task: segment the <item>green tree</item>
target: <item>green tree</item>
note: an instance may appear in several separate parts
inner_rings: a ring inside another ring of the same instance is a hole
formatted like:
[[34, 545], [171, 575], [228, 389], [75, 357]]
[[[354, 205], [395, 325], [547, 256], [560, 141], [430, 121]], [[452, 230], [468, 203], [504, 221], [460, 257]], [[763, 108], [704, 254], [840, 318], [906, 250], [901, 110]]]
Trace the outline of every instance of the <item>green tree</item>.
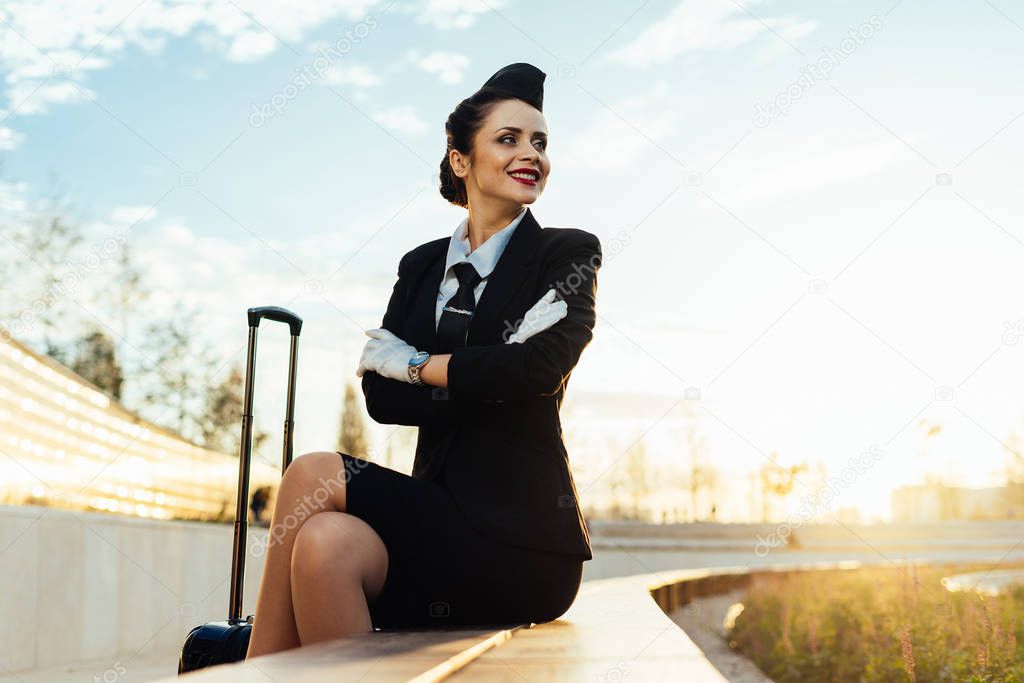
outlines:
[[93, 325], [74, 345], [74, 358], [69, 368], [116, 400], [120, 401], [124, 379], [117, 355], [115, 344], [112, 338], [97, 326]]
[[366, 428], [356, 391], [352, 382], [345, 382], [343, 409], [337, 450], [362, 458], [369, 459], [369, 450], [367, 446]]

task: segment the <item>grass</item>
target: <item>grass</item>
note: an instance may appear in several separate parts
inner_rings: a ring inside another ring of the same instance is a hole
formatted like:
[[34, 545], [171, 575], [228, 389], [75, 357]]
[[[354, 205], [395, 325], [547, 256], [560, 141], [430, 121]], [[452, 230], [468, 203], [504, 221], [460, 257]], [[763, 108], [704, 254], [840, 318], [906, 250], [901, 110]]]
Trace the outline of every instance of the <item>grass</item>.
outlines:
[[[947, 592], [939, 581], [950, 574], [994, 569], [991, 564], [963, 564], [934, 567], [909, 565], [898, 567], [754, 576], [741, 613], [730, 633], [730, 646], [741, 652], [777, 683], [813, 681], [931, 682], [935, 681], [1024, 683], [1024, 586], [997, 597]], [[999, 565], [1001, 570], [1022, 565]]]

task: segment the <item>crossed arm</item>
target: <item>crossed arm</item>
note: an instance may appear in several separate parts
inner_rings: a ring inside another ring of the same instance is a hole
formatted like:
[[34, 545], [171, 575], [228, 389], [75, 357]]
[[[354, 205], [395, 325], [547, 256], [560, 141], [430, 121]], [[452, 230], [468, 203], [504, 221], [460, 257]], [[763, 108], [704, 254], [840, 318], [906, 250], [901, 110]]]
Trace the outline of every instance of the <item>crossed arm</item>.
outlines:
[[[541, 395], [554, 395], [559, 391], [592, 337], [596, 318], [596, 274], [602, 262], [601, 244], [594, 235], [581, 232], [552, 262], [545, 274], [546, 288], [555, 288], [567, 305], [566, 316], [548, 328], [519, 343], [458, 347], [451, 353], [432, 356], [420, 376], [428, 386], [419, 386], [382, 376], [373, 371], [364, 372], [362, 386], [369, 414], [375, 421], [385, 424], [422, 425], [445, 424], [458, 415], [461, 407], [469, 403], [525, 399]], [[405, 257], [399, 264], [398, 277], [381, 326], [397, 335], [406, 312]]]

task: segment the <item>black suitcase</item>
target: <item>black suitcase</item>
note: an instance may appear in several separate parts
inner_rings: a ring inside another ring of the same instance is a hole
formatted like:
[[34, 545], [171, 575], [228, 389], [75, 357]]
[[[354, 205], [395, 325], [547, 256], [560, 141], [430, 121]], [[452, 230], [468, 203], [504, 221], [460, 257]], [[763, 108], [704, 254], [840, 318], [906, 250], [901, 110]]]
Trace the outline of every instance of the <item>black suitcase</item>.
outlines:
[[228, 621], [206, 623], [193, 628], [187, 636], [180, 654], [178, 670], [179, 674], [218, 664], [243, 660], [247, 653], [253, 617], [241, 618], [244, 570], [246, 547], [248, 496], [253, 419], [252, 414], [254, 378], [258, 326], [263, 318], [289, 324], [291, 336], [286, 414], [284, 425], [284, 442], [282, 475], [292, 461], [297, 351], [298, 340], [303, 320], [292, 312], [280, 307], [268, 306], [247, 309], [249, 336], [239, 463], [239, 473], [232, 559]]

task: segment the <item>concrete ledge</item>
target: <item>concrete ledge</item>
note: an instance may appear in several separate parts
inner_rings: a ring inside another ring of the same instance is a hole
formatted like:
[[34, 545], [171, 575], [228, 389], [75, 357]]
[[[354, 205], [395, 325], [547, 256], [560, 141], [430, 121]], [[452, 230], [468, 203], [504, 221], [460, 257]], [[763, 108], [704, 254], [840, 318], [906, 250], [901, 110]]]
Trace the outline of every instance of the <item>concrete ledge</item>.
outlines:
[[857, 562], [819, 562], [783, 565], [761, 568], [742, 566], [679, 570], [584, 582], [573, 606], [558, 620], [517, 631], [514, 638], [481, 655], [451, 678], [455, 681], [522, 682], [588, 680], [593, 681], [648, 680], [683, 680], [696, 683], [723, 683], [727, 680], [668, 614], [699, 596], [717, 594], [748, 585], [752, 576], [758, 573], [808, 571], [831, 569], [856, 569], [866, 564]]
[[[354, 676], [363, 681], [434, 681], [443, 680], [524, 681], [618, 680], [630, 673], [636, 681], [662, 676], [699, 683], [722, 683], [726, 681], [685, 633], [668, 616], [659, 603], [686, 594], [666, 591], [665, 575], [648, 574], [582, 583], [575, 603], [559, 620], [495, 631], [431, 630], [368, 633], [196, 672], [182, 677], [191, 681], [211, 683], [233, 681], [264, 683], [269, 676], [275, 683], [335, 681]], [[683, 582], [705, 579], [713, 570], [675, 572], [674, 579]]]
[[[574, 604], [560, 619], [517, 631], [515, 636], [499, 647], [482, 654], [450, 679], [456, 681], [507, 681], [539, 683], [543, 681], [598, 681], [645, 680], [684, 681], [691, 683], [726, 683], [725, 679], [692, 641], [668, 616], [654, 598], [654, 591], [664, 589], [666, 575], [661, 573], [584, 582]], [[676, 572], [675, 578], [684, 581], [702, 577], [705, 572]]]
[[520, 626], [504, 629], [455, 630], [439, 629], [362, 633], [330, 642], [311, 645], [279, 653], [257, 657], [240, 662], [212, 667], [180, 676], [160, 679], [161, 683], [171, 683], [178, 680], [199, 683], [235, 682], [242, 683], [285, 683], [292, 682], [313, 683], [336, 683], [340, 681], [413, 681], [420, 683], [444, 680], [481, 655], [510, 639]]
[[[561, 618], [549, 623], [476, 630], [416, 630], [367, 633], [188, 674], [182, 678], [199, 683], [234, 682], [316, 683], [341, 680], [426, 682], [439, 680], [531, 683], [584, 680], [617, 681], [629, 676], [634, 680], [684, 680], [690, 683], [725, 683], [726, 679], [668, 614], [700, 595], [711, 595], [746, 586], [754, 574], [858, 568], [869, 563], [851, 562], [818, 562], [759, 568], [740, 566], [671, 571], [584, 582], [574, 604]], [[168, 676], [162, 683], [178, 680]]]

